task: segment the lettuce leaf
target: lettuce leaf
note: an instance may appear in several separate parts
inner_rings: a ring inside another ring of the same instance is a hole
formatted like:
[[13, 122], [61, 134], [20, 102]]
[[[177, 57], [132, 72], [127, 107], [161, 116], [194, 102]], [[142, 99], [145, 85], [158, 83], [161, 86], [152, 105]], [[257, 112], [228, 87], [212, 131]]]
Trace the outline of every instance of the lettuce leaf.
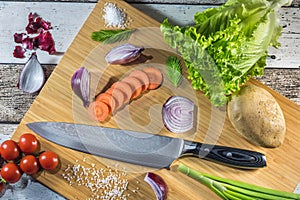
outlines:
[[267, 51], [270, 46], [279, 47], [278, 38], [280, 37], [282, 29], [279, 23], [279, 19], [276, 12], [281, 6], [290, 4], [291, 0], [229, 0], [224, 5], [217, 7], [208, 9], [202, 12], [196, 13], [194, 17], [195, 25], [183, 27], [175, 26], [169, 23], [168, 19], [165, 19], [160, 28], [164, 36], [165, 42], [173, 48], [176, 48], [185, 61], [189, 74], [188, 78], [191, 80], [193, 89], [202, 90], [214, 106], [221, 106], [225, 104], [229, 101], [232, 94], [239, 90], [241, 85], [245, 84], [251, 77], [263, 75], [264, 69], [266, 65]]

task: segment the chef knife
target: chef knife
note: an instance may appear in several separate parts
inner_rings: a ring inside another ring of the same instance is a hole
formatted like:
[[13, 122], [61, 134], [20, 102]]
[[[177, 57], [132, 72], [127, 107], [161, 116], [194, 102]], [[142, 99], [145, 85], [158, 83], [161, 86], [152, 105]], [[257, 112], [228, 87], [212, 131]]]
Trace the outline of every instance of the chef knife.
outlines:
[[176, 138], [151, 134], [125, 130], [80, 124], [76, 124], [59, 122], [35, 122], [26, 124], [32, 131], [44, 138], [59, 145], [76, 150], [90, 154], [139, 165], [156, 168], [167, 168], [171, 165], [173, 161], [182, 156], [194, 156], [218, 163], [233, 167], [254, 169], [266, 166], [266, 157], [262, 153], [241, 149], [215, 145], [199, 143]]

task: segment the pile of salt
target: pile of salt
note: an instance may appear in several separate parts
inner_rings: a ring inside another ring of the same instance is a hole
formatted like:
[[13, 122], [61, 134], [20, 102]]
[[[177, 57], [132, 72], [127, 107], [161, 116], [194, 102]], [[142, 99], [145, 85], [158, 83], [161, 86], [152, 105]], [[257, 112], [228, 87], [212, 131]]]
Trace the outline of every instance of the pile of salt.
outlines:
[[120, 8], [115, 5], [117, 4], [111, 3], [105, 3], [103, 11], [104, 11], [104, 13], [103, 17], [105, 22], [105, 26], [107, 27], [116, 28], [125, 28], [127, 25], [127, 14]]

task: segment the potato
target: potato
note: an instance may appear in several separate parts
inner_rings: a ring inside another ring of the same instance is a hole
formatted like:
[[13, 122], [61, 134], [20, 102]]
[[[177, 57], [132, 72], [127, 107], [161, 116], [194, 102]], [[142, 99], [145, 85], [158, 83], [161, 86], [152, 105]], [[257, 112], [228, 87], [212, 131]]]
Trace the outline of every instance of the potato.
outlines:
[[241, 88], [238, 94], [234, 95], [230, 101], [227, 106], [227, 110], [229, 119], [234, 127], [237, 131], [239, 133], [251, 142], [256, 145], [266, 147], [279, 147], [283, 143], [285, 135], [286, 130], [286, 126], [284, 116], [282, 111], [279, 105], [271, 94], [264, 89], [254, 85], [246, 85]]

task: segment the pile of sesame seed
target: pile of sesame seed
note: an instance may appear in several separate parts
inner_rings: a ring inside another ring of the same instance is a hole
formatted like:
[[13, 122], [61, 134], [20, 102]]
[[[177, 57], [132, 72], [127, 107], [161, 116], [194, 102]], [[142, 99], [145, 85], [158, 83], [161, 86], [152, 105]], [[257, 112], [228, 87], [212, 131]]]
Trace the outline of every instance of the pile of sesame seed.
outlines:
[[109, 167], [97, 169], [94, 163], [91, 164], [86, 162], [86, 159], [83, 159], [84, 164], [79, 164], [78, 160], [76, 160], [74, 165], [68, 164], [64, 171], [62, 175], [65, 180], [70, 184], [68, 185], [74, 185], [88, 188], [92, 192], [92, 196], [88, 200], [97, 199], [106, 199], [104, 200], [113, 199], [126, 200], [129, 194], [124, 194], [128, 187], [128, 181], [125, 177], [127, 172], [123, 172], [116, 170], [118, 169], [113, 169]]

